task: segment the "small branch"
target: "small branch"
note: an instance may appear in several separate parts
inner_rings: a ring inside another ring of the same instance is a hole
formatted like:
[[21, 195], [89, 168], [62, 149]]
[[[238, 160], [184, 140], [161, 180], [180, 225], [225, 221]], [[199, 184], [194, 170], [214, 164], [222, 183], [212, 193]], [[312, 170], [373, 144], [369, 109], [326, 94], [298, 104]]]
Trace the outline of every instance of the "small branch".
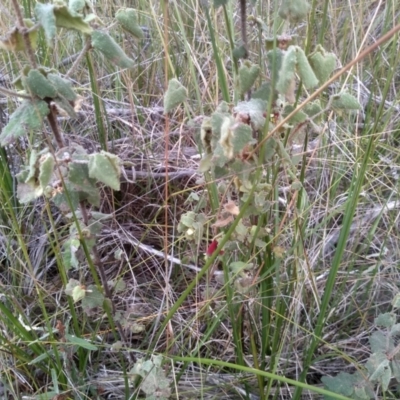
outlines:
[[17, 18], [18, 28], [20, 31], [22, 35], [28, 56], [30, 63], [33, 68], [37, 68], [37, 66], [34, 54], [29, 36], [29, 30], [27, 29], [23, 20], [23, 17], [17, 0], [12, 0], [13, 7], [15, 11]]
[[87, 37], [85, 45], [82, 50], [79, 54], [75, 60], [73, 64], [69, 70], [66, 74], [66, 76], [67, 78], [71, 76], [72, 72], [77, 68], [83, 58], [90, 49], [91, 47], [91, 41], [90, 37]]
[[18, 93], [3, 87], [0, 87], [0, 93], [4, 94], [8, 96], [10, 96], [22, 98], [27, 99], [31, 99], [32, 97], [28, 95]]
[[47, 118], [57, 143], [59, 149], [65, 147], [65, 143], [63, 139], [62, 135], [59, 129], [55, 112], [52, 108], [53, 107], [49, 104], [50, 113], [48, 114]]

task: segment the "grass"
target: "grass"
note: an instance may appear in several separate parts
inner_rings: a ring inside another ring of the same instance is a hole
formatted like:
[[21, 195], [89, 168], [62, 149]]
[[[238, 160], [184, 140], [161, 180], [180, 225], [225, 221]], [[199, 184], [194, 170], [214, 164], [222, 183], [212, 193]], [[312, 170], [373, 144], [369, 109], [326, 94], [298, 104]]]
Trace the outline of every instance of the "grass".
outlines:
[[[278, 2], [261, 1], [247, 5], [247, 12], [265, 23], [265, 32], [256, 24], [248, 23], [249, 59], [260, 67], [263, 80], [271, 75], [266, 62], [266, 37], [290, 32], [308, 53], [319, 43], [337, 55], [339, 67], [354, 63], [321, 92], [320, 99], [326, 103], [328, 93], [346, 90], [358, 98], [364, 109], [357, 113], [324, 112], [318, 123], [319, 131], [293, 135], [289, 128], [275, 132], [272, 120], [260, 134], [258, 160], [244, 165], [254, 182], [264, 180], [270, 189], [263, 191], [254, 183], [247, 198], [240, 202], [231, 182], [233, 178], [198, 173], [200, 123], [215, 111], [221, 100], [236, 103], [243, 99], [236, 84], [240, 64], [231, 56], [240, 38], [239, 10], [235, 0], [218, 9], [202, 7], [200, 0], [175, 1], [135, 0], [128, 4], [138, 10], [140, 24], [146, 28], [143, 40], [135, 41], [114, 25], [109, 31], [136, 63], [132, 70], [121, 70], [93, 51], [68, 75], [84, 100], [77, 120], [59, 119], [67, 141], [79, 143], [90, 152], [103, 149], [119, 155], [125, 166], [121, 192], [102, 189], [100, 212], [111, 214], [98, 234], [98, 256], [104, 268], [100, 270], [86, 241], [77, 254], [79, 267], [69, 269], [62, 254], [72, 221], [45, 199], [22, 205], [17, 198], [15, 174], [46, 138], [32, 135], [0, 150], [0, 397], [7, 399], [49, 399], [57, 396], [74, 399], [144, 399], [148, 379], [131, 371], [139, 359], [155, 362], [152, 356], [163, 355], [161, 367], [151, 364], [158, 384], [168, 378], [173, 399], [302, 399], [326, 395], [320, 377], [361, 370], [370, 354], [368, 338], [375, 328], [374, 317], [391, 309], [391, 301], [399, 292], [398, 255], [400, 251], [398, 211], [399, 207], [399, 45], [397, 33], [361, 58], [360, 54], [400, 22], [398, 2], [362, 0], [355, 2], [313, 0], [308, 21], [291, 26], [278, 17]], [[36, 56], [39, 64], [58, 67], [61, 74], [67, 74], [72, 64], [67, 59], [78, 54], [85, 41], [75, 33], [60, 31], [54, 49], [49, 49], [44, 37], [40, 37]], [[88, 308], [64, 292], [71, 278], [100, 293], [105, 279], [113, 290], [112, 301]], [[175, 77], [188, 89], [188, 101], [167, 116], [163, 112], [163, 99], [168, 79]], [[9, 89], [27, 61], [2, 50], [1, 86]], [[191, 210], [202, 225], [201, 240], [189, 241], [179, 222]], [[95, 12], [107, 26], [118, 8], [128, 6], [124, 1], [94, 3]], [[0, 124], [4, 125], [18, 103], [16, 97], [0, 97]], [[0, 32], [8, 32], [14, 14], [11, 1], [0, 5]], [[214, 224], [227, 217], [226, 205], [231, 200], [241, 205], [229, 224], [220, 228]], [[255, 196], [263, 196], [264, 211], [249, 217]], [[385, 392], [377, 391], [376, 398], [399, 398], [393, 385]], [[244, 274], [232, 272], [232, 262], [253, 266]], [[296, 105], [309, 100], [314, 91], [299, 90]], [[35, 4], [28, 0], [20, 4], [26, 16], [30, 16]], [[218, 233], [218, 247], [210, 257], [203, 256]], [[282, 143], [271, 153], [271, 136]], [[254, 234], [243, 233], [251, 222]]]

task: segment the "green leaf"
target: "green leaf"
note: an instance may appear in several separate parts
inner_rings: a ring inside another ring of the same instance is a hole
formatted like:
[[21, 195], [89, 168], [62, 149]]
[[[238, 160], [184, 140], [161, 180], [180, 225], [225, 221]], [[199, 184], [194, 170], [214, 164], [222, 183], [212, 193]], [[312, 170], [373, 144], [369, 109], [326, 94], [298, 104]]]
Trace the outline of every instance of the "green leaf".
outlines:
[[53, 73], [49, 73], [48, 75], [47, 73], [47, 78], [56, 90], [58, 94], [65, 98], [68, 101], [75, 101], [77, 97], [77, 95], [73, 90], [70, 81], [61, 77], [57, 74]]
[[[14, 27], [11, 31], [7, 32], [7, 33], [4, 37], [0, 38], [0, 49], [8, 51], [26, 51], [25, 41], [22, 35], [17, 27]], [[37, 43], [38, 32], [36, 29], [31, 31], [28, 35], [29, 41], [33, 49], [36, 49]], [[30, 19], [23, 19], [24, 23], [27, 28], [31, 28], [36, 24]]]
[[366, 367], [370, 373], [369, 380], [372, 382], [386, 383], [388, 372], [390, 375], [390, 368], [389, 361], [385, 353], [373, 353], [366, 363]]
[[89, 157], [89, 177], [96, 179], [101, 182], [115, 190], [120, 191], [120, 176], [121, 172], [120, 161], [119, 157], [110, 153], [101, 150], [101, 153], [91, 154]]
[[19, 137], [24, 135], [31, 130], [38, 130], [42, 128], [42, 124], [43, 118], [49, 114], [49, 109], [47, 103], [41, 100], [32, 100], [23, 101], [22, 103], [14, 112], [11, 116], [9, 122], [3, 130], [0, 136], [0, 145], [5, 146], [15, 141]]
[[173, 110], [177, 106], [181, 103], [185, 101], [187, 97], [187, 89], [176, 79], [174, 78], [169, 81], [168, 88], [165, 94], [164, 99], [164, 113], [167, 113]]
[[196, 218], [196, 214], [192, 211], [189, 211], [181, 216], [180, 222], [183, 226], [191, 228], [191, 226], [192, 228]]
[[82, 309], [89, 315], [90, 311], [98, 307], [102, 308], [104, 301], [105, 297], [104, 296], [97, 288], [97, 287], [93, 285], [89, 285], [86, 291], [86, 295], [81, 304], [82, 305]]
[[170, 381], [166, 378], [164, 370], [162, 368], [162, 356], [152, 356], [151, 360], [144, 361], [141, 359], [137, 361], [129, 373], [133, 378], [138, 375], [142, 377], [141, 388], [146, 395], [146, 399], [167, 399], [171, 397]]
[[255, 143], [255, 141], [253, 137], [253, 133], [252, 129], [249, 125], [245, 124], [238, 124], [233, 127], [232, 143], [234, 154], [236, 155], [243, 151], [246, 147], [248, 145]]
[[[302, 123], [306, 121], [308, 117], [306, 113], [301, 110], [300, 109], [291, 119], [290, 117], [289, 123], [290, 125], [294, 125]], [[291, 105], [286, 105], [282, 113], [282, 115], [284, 118], [290, 114], [295, 108], [295, 107]]]
[[37, 96], [41, 99], [48, 98], [53, 98], [57, 95], [57, 91], [50, 81], [41, 72], [36, 69], [31, 69], [28, 74], [23, 81], [25, 87], [28, 93], [29, 93], [33, 96]]
[[94, 345], [88, 341], [84, 339], [76, 337], [76, 336], [66, 333], [65, 336], [67, 343], [65, 344], [70, 344], [75, 345], [82, 348], [93, 351], [97, 351], [98, 350], [97, 346]]
[[239, 83], [241, 95], [245, 93], [251, 89], [260, 73], [260, 69], [259, 65], [253, 64], [248, 61], [245, 61], [241, 67], [239, 69]]
[[211, 169], [213, 164], [212, 159], [212, 155], [210, 154], [204, 154], [199, 163], [199, 171], [203, 173], [204, 173], [210, 170]]
[[86, 291], [84, 287], [80, 285], [76, 285], [72, 290], [72, 294], [71, 295], [73, 299], [74, 303], [75, 303], [83, 299], [86, 295]]
[[284, 19], [287, 19], [295, 23], [302, 21], [306, 18], [310, 9], [310, 6], [306, 0], [283, 0], [281, 6], [279, 10], [279, 16]]
[[50, 43], [54, 38], [56, 34], [56, 19], [54, 13], [54, 5], [49, 3], [37, 3], [35, 7], [35, 13], [44, 31], [47, 42]]
[[77, 257], [77, 253], [81, 245], [79, 239], [75, 238], [70, 238], [70, 239], [66, 241], [63, 245], [62, 257], [63, 261], [63, 266], [67, 271], [71, 269], [71, 268], [78, 269], [79, 265], [79, 262]]
[[371, 348], [372, 353], [384, 353], [388, 351], [393, 351], [394, 347], [393, 339], [389, 338], [388, 338], [387, 334], [384, 333], [380, 331], [376, 331], [369, 337], [369, 341]]
[[55, 161], [53, 155], [49, 153], [48, 153], [42, 157], [40, 161], [39, 174], [39, 180], [40, 184], [43, 189], [49, 184], [52, 177], [54, 171]]
[[238, 114], [247, 114], [250, 118], [250, 123], [252, 128], [256, 131], [260, 130], [264, 127], [265, 121], [265, 112], [267, 108], [267, 102], [261, 99], [257, 98], [253, 98], [248, 101], [240, 102], [234, 107], [234, 111]]
[[[79, 197], [80, 192], [75, 189], [74, 185], [67, 181], [65, 183], [65, 188], [63, 187], [54, 194], [52, 200], [57, 207], [63, 212], [67, 212], [71, 211], [70, 204], [73, 210], [77, 209], [80, 198]], [[66, 191], [68, 191], [68, 195], [67, 197]]]
[[392, 301], [392, 306], [395, 308], [400, 308], [400, 293], [399, 293], [397, 294], [396, 294]]
[[321, 84], [322, 83], [326, 82], [331, 74], [334, 70], [336, 66], [336, 54], [327, 52], [321, 45], [318, 45], [316, 49], [313, 53], [308, 56], [310, 64], [314, 71], [316, 76]]
[[122, 68], [134, 68], [134, 61], [127, 56], [123, 50], [114, 40], [108, 33], [96, 30], [91, 34], [92, 40], [92, 46], [99, 51], [104, 54], [104, 56], [116, 65]]
[[92, 34], [93, 30], [88, 23], [84, 21], [83, 16], [79, 15], [72, 15], [76, 14], [73, 10], [71, 14], [71, 12], [66, 5], [57, 6], [57, 4], [54, 8], [54, 13], [56, 21], [56, 26], [62, 28], [73, 29], [85, 34]]
[[100, 202], [99, 191], [96, 185], [96, 180], [89, 177], [88, 166], [84, 164], [77, 162], [71, 162], [69, 165], [68, 182], [70, 190], [69, 193], [74, 192], [74, 194], [79, 194], [79, 200], [88, 200], [92, 205], [98, 206]]
[[115, 17], [120, 24], [121, 24], [122, 28], [130, 33], [135, 37], [141, 40], [144, 36], [143, 32], [139, 24], [138, 20], [137, 11], [131, 8], [122, 8], [117, 11]]
[[263, 83], [258, 89], [253, 92], [251, 97], [254, 99], [260, 99], [266, 102], [267, 102], [270, 100], [271, 90], [271, 85], [268, 81], [267, 83]]
[[[278, 80], [276, 87], [277, 91], [283, 95], [287, 98], [293, 99], [295, 87], [294, 87], [296, 67], [297, 61], [297, 55], [296, 46], [289, 46], [283, 58]], [[295, 101], [289, 101], [292, 103]]]
[[382, 314], [378, 314], [380, 315], [374, 321], [376, 325], [380, 327], [391, 328], [396, 322], [396, 315], [393, 313], [386, 313]]
[[342, 92], [334, 95], [330, 98], [332, 98], [332, 107], [341, 110], [341, 109], [348, 110], [358, 110], [362, 108], [361, 105], [355, 97], [350, 94], [346, 92]]
[[297, 54], [297, 68], [299, 76], [300, 77], [305, 88], [309, 89], [313, 88], [318, 85], [319, 82], [305, 54], [303, 49], [298, 46], [295, 46]]
[[343, 395], [349, 397], [351, 396], [354, 390], [354, 386], [357, 384], [357, 380], [355, 376], [351, 374], [343, 372], [340, 373], [334, 377], [329, 377], [325, 376], [320, 379], [324, 384], [327, 389], [335, 393]]
[[277, 77], [278, 72], [281, 70], [282, 64], [284, 58], [284, 54], [287, 54], [280, 49], [278, 47], [267, 52], [268, 67], [271, 72], [271, 76], [273, 77]]
[[242, 59], [246, 57], [247, 55], [246, 47], [242, 44], [242, 45], [235, 47], [232, 52], [233, 58], [236, 60]]
[[71, 15], [74, 16], [79, 16], [83, 13], [82, 12], [86, 6], [86, 1], [84, 0], [69, 0], [68, 4], [68, 8]]

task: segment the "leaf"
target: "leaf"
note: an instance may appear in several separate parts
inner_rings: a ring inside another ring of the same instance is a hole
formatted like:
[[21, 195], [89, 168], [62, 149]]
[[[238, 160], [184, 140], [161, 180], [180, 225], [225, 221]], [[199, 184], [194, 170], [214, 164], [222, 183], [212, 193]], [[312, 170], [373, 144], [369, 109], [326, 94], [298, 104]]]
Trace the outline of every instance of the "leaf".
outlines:
[[277, 91], [286, 97], [294, 98], [293, 91], [294, 93], [293, 83], [295, 79], [296, 66], [297, 62], [297, 52], [295, 46], [290, 46], [286, 52], [283, 57], [278, 80], [276, 87]]
[[97, 346], [93, 345], [93, 344], [86, 340], [67, 333], [65, 335], [65, 340], [66, 338], [67, 342], [66, 344], [70, 344], [75, 345], [82, 348], [93, 351], [97, 351], [98, 350]]
[[102, 307], [105, 299], [104, 295], [98, 290], [96, 286], [92, 285], [91, 285], [87, 288], [85, 297], [82, 301], [82, 309], [87, 313], [91, 310], [97, 307]]
[[80, 243], [79, 239], [75, 238], [70, 238], [70, 239], [66, 241], [63, 245], [62, 257], [63, 261], [63, 267], [67, 270], [72, 269], [70, 268], [78, 269], [79, 265], [79, 262], [76, 254], [79, 249], [81, 244]]
[[189, 211], [181, 216], [181, 218], [180, 223], [186, 227], [192, 227], [194, 222], [195, 222], [196, 216], [196, 215], [193, 211]]
[[252, 99], [260, 99], [266, 102], [270, 100], [271, 90], [271, 85], [268, 81], [267, 83], [263, 83], [259, 88], [252, 93]]
[[69, 194], [78, 194], [80, 200], [87, 200], [93, 205], [98, 206], [100, 202], [99, 191], [96, 185], [95, 179], [89, 177], [88, 166], [84, 164], [77, 162], [71, 162], [69, 165], [68, 182]]
[[394, 347], [393, 339], [392, 338], [388, 338], [386, 334], [382, 332], [378, 331], [376, 331], [369, 337], [369, 341], [371, 348], [372, 353], [385, 353], [388, 351], [392, 351]]
[[27, 100], [22, 102], [20, 106], [12, 114], [8, 123], [4, 128], [0, 136], [0, 145], [5, 146], [15, 141], [19, 137], [24, 135], [31, 130], [38, 130], [42, 128], [42, 124], [43, 118], [49, 114], [49, 109], [47, 103], [41, 100]]
[[232, 128], [233, 135], [231, 141], [234, 153], [236, 155], [245, 150], [247, 146], [254, 143], [253, 134], [252, 130], [250, 126], [246, 124], [235, 124]]
[[388, 372], [390, 375], [390, 368], [389, 361], [387, 358], [386, 354], [382, 353], [373, 353], [368, 360], [366, 364], [366, 368], [368, 369], [370, 375], [368, 379], [372, 382], [386, 383]]
[[331, 96], [332, 102], [332, 107], [337, 109], [352, 110], [358, 110], [362, 108], [361, 105], [355, 97], [350, 94], [346, 92], [342, 92], [338, 94], [336, 94]]
[[165, 114], [173, 110], [177, 106], [181, 103], [185, 101], [188, 95], [187, 90], [175, 77], [169, 81], [168, 88], [165, 94], [164, 99], [164, 112]]
[[[67, 212], [71, 211], [70, 204], [73, 210], [77, 209], [80, 198], [79, 197], [80, 192], [75, 189], [74, 185], [67, 181], [65, 183], [65, 187], [59, 187], [53, 194], [52, 200], [55, 205], [63, 212]], [[66, 190], [69, 194], [67, 196]]]
[[143, 32], [138, 22], [137, 10], [130, 8], [121, 8], [116, 13], [115, 17], [120, 24], [121, 24], [122, 28], [130, 33], [135, 37], [141, 40], [144, 36]]
[[[7, 32], [6, 36], [0, 39], [0, 49], [8, 51], [26, 51], [25, 40], [24, 41], [23, 36], [19, 31], [18, 27], [14, 27], [11, 31]], [[29, 32], [28, 37], [31, 47], [35, 50], [37, 46], [38, 31], [36, 29]], [[28, 29], [33, 27], [36, 24], [30, 19], [23, 19], [25, 25]]]
[[170, 383], [165, 374], [161, 366], [162, 364], [162, 356], [155, 356], [153, 355], [151, 359], [146, 361], [140, 360], [137, 361], [129, 373], [134, 377], [138, 375], [142, 377], [141, 388], [146, 395], [146, 399], [168, 399], [171, 395]]
[[205, 154], [201, 159], [199, 163], [199, 172], [205, 173], [206, 172], [210, 170], [213, 164], [212, 161], [212, 155], [210, 154]]
[[101, 150], [101, 153], [91, 154], [89, 157], [89, 177], [96, 179], [101, 182], [115, 190], [120, 191], [120, 178], [121, 172], [120, 161], [119, 157], [110, 153]]
[[71, 102], [72, 101], [76, 100], [77, 96], [77, 95], [73, 90], [70, 81], [59, 76], [58, 74], [54, 73], [47, 73], [47, 78], [55, 88], [58, 94], [65, 98], [66, 100]]
[[54, 13], [54, 5], [49, 3], [37, 3], [35, 7], [35, 13], [44, 31], [46, 39], [49, 44], [54, 38], [56, 34], [56, 19]]
[[374, 321], [377, 326], [387, 328], [391, 328], [396, 322], [396, 315], [393, 313], [386, 313], [382, 314], [379, 314], [375, 321]]
[[243, 271], [247, 270], [252, 269], [254, 265], [239, 261], [235, 262], [232, 262], [229, 266], [230, 271], [235, 275], [239, 274]]
[[334, 377], [329, 377], [325, 376], [320, 379], [324, 384], [327, 389], [335, 393], [343, 395], [349, 397], [352, 395], [355, 386], [358, 382], [356, 376], [348, 373], [341, 372]]
[[400, 293], [399, 293], [395, 295], [392, 301], [392, 306], [395, 308], [400, 308]]
[[71, 14], [71, 12], [65, 4], [58, 6], [57, 4], [53, 10], [55, 17], [57, 27], [77, 30], [82, 33], [87, 34], [92, 34], [93, 30], [88, 23], [84, 21], [83, 16], [77, 15], [73, 10]]
[[48, 98], [52, 98], [56, 97], [57, 93], [56, 89], [48, 79], [41, 72], [36, 69], [31, 69], [28, 74], [23, 80], [23, 83], [28, 93], [29, 93], [33, 96], [37, 96], [41, 99]]
[[243, 64], [239, 69], [239, 79], [240, 93], [243, 94], [250, 90], [254, 84], [260, 72], [260, 68], [259, 65], [253, 64], [246, 60]]
[[39, 175], [39, 180], [40, 184], [43, 189], [49, 184], [52, 177], [54, 171], [55, 161], [53, 155], [49, 153], [45, 154], [40, 160]]
[[299, 22], [305, 19], [310, 9], [310, 6], [306, 0], [283, 0], [281, 6], [279, 10], [279, 16], [284, 19], [287, 19], [295, 23]]
[[122, 68], [134, 68], [134, 61], [127, 56], [123, 50], [114, 40], [108, 33], [97, 30], [94, 30], [91, 36], [92, 40], [92, 46], [97, 50], [104, 54], [104, 56], [116, 65]]
[[236, 205], [234, 201], [230, 200], [223, 206], [224, 210], [228, 212], [230, 214], [234, 216], [235, 216], [239, 215], [240, 211], [238, 206]]
[[297, 54], [297, 68], [299, 76], [300, 77], [305, 88], [309, 89], [313, 88], [318, 85], [319, 82], [305, 54], [303, 49], [296, 45], [295, 47]]
[[72, 296], [74, 303], [75, 303], [83, 299], [86, 295], [86, 291], [85, 286], [77, 285], [72, 290], [71, 296]]
[[234, 111], [238, 114], [246, 114], [250, 117], [251, 127], [256, 131], [257, 131], [263, 128], [265, 123], [265, 112], [267, 108], [267, 102], [261, 99], [257, 98], [253, 98], [248, 101], [240, 102], [234, 107]]
[[74, 16], [79, 16], [81, 15], [83, 10], [86, 6], [86, 1], [84, 0], [69, 0], [68, 4], [68, 8], [71, 15]]
[[336, 66], [336, 54], [327, 52], [321, 45], [318, 45], [316, 49], [313, 53], [308, 56], [310, 64], [314, 71], [314, 72], [320, 83], [326, 82], [331, 74], [334, 70]]

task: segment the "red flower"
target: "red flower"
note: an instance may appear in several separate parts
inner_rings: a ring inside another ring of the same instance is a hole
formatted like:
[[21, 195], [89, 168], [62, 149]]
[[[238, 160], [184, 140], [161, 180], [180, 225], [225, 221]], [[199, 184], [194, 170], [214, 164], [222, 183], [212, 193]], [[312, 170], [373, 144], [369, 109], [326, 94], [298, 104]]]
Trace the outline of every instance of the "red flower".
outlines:
[[[210, 244], [207, 249], [206, 254], [209, 257], [213, 255], [213, 254], [216, 250], [218, 246], [218, 242], [215, 238]], [[222, 254], [225, 252], [221, 251], [220, 250], [220, 254]]]

